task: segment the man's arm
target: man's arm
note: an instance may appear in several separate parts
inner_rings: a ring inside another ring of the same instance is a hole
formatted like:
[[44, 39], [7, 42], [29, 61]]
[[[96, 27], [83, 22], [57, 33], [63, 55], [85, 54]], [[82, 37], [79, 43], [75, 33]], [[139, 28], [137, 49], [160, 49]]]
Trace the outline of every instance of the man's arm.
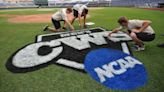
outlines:
[[150, 25], [152, 22], [148, 20], [143, 20], [143, 21], [142, 25], [140, 29], [132, 29], [132, 33], [133, 32], [137, 33], [142, 32], [149, 26], [150, 26]]
[[148, 20], [145, 20], [142, 25], [142, 27], [138, 30], [141, 32], [143, 32], [149, 25], [150, 27], [150, 25], [152, 22]]
[[118, 27], [120, 28], [114, 28], [116, 29], [112, 30], [113, 31], [109, 33], [109, 36], [111, 36], [111, 34], [116, 33], [122, 29], [122, 27]]
[[67, 23], [72, 31], [74, 31], [74, 28], [68, 19], [68, 15], [66, 14], [64, 10], [62, 10], [62, 16], [63, 20]]
[[66, 20], [64, 21], [68, 24], [72, 31], [74, 31], [74, 28], [68, 20], [67, 18]]

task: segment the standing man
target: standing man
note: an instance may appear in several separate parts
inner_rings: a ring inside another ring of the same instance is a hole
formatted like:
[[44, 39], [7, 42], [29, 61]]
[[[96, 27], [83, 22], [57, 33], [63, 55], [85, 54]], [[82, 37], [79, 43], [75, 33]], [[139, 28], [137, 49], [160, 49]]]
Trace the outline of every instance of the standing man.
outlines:
[[68, 8], [66, 9], [62, 9], [53, 14], [51, 19], [53, 24], [55, 28], [50, 28], [52, 27], [46, 26], [44, 29], [44, 31], [49, 30], [54, 32], [57, 31], [61, 31], [61, 26], [60, 22], [63, 21], [64, 21], [64, 23], [68, 24], [72, 32], [73, 30], [74, 32], [74, 28], [68, 19], [68, 15], [72, 13], [72, 8]]
[[118, 22], [121, 26], [120, 27], [113, 30], [109, 35], [109, 36], [113, 33], [115, 33], [122, 30], [122, 29], [126, 29], [128, 32], [130, 36], [135, 43], [134, 48], [132, 48], [136, 51], [140, 51], [145, 50], [145, 47], [143, 42], [146, 41], [153, 41], [155, 38], [155, 33], [153, 29], [150, 25], [152, 22], [148, 20], [129, 20], [125, 17], [120, 17], [122, 18], [119, 18]]
[[[82, 29], [83, 27], [86, 28], [86, 17], [88, 13], [88, 7], [85, 5], [81, 4], [77, 4], [73, 6], [73, 11], [74, 19], [72, 21], [72, 25], [74, 21], [77, 17], [78, 19], [80, 28]], [[82, 17], [84, 17], [84, 21], [82, 24]]]

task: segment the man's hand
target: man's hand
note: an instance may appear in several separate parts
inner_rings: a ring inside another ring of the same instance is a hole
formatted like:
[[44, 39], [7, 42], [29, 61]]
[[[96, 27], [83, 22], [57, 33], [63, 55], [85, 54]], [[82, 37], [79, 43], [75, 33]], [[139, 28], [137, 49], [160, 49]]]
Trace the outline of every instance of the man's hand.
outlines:
[[71, 31], [75, 31], [75, 29], [73, 28], [71, 28]]
[[110, 38], [112, 33], [112, 32], [111, 31], [108, 35]]

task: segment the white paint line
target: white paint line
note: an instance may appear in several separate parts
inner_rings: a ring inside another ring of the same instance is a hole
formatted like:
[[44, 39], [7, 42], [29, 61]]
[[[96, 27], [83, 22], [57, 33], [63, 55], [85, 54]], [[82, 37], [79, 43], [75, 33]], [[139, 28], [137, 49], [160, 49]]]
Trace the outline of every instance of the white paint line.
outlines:
[[130, 52], [126, 43], [125, 42], [121, 43], [121, 44], [123, 52], [130, 55]]
[[[68, 31], [64, 32], [59, 32], [55, 33], [45, 34], [37, 36], [37, 42], [39, 42], [43, 40], [41, 39], [45, 36], [50, 36], [64, 33], [69, 33], [69, 32], [73, 33], [71, 31]], [[92, 28], [88, 30], [98, 29], [102, 29], [100, 30], [106, 31], [106, 30], [100, 27], [95, 27], [97, 28]], [[73, 32], [76, 32], [85, 31], [89, 29], [82, 29], [84, 30], [77, 30]]]
[[60, 59], [55, 63], [67, 66], [78, 69], [84, 69], [84, 65], [80, 63], [77, 63], [77, 62], [64, 59]]

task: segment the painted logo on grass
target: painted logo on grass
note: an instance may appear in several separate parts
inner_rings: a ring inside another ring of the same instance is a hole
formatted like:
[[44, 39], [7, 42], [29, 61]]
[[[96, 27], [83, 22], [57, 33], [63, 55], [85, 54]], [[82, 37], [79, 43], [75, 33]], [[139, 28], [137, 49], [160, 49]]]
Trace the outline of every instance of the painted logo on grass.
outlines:
[[142, 86], [146, 83], [147, 79], [147, 73], [142, 63], [135, 58], [129, 55], [122, 52], [122, 51], [105, 48], [102, 49], [94, 50], [88, 53], [85, 59], [85, 69], [92, 77], [94, 79], [100, 83], [112, 89], [121, 90], [127, 90], [134, 89], [138, 87]]
[[17, 51], [9, 58], [7, 63], [6, 66], [9, 71], [16, 73], [23, 73], [35, 71], [35, 70], [46, 67], [53, 64], [59, 65], [77, 70], [84, 71], [84, 60], [86, 56], [90, 51], [95, 50], [101, 48], [110, 48], [120, 50], [126, 53], [131, 54], [129, 49], [128, 46], [127, 41], [130, 41], [131, 39], [128, 35], [124, 33], [112, 34], [112, 37], [109, 38], [108, 35], [110, 31], [106, 31], [105, 29], [98, 27], [99, 28], [95, 28], [88, 30], [83, 30], [71, 32], [61, 32], [48, 34], [38, 35], [35, 43], [28, 44]]

